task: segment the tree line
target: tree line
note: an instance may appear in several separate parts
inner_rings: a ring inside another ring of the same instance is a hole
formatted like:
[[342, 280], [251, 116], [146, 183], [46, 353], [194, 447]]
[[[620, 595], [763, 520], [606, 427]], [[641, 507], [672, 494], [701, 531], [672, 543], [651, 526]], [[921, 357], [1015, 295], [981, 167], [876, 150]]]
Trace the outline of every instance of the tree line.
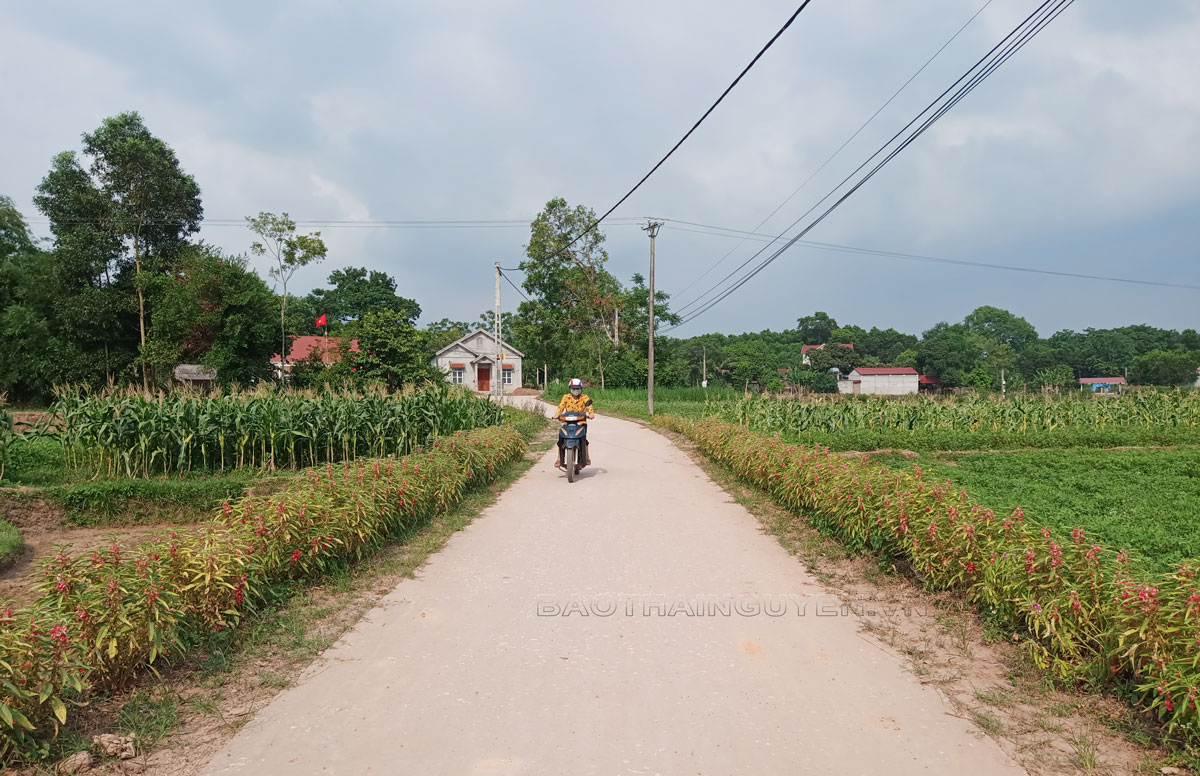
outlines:
[[[56, 155], [33, 200], [49, 223], [51, 238], [36, 241], [11, 199], [0, 195], [0, 393], [13, 401], [39, 403], [50, 399], [55, 385], [164, 387], [177, 364], [199, 364], [214, 371], [219, 385], [247, 385], [276, 378], [271, 354], [287, 352], [295, 335], [328, 334], [341, 356], [329, 367], [317, 351], [294, 367], [289, 379], [296, 386], [380, 384], [392, 387], [441, 377], [430, 364], [435, 351], [478, 328], [493, 329], [491, 309], [471, 323], [443, 318], [419, 327], [420, 304], [398, 293], [393, 277], [356, 266], [334, 268], [326, 286], [297, 297], [287, 287], [298, 268], [324, 261], [328, 252], [319, 232], [300, 233], [286, 213], [248, 216], [248, 254], [267, 260], [272, 287], [250, 267], [248, 255], [228, 253], [195, 238], [204, 217], [200, 187], [165, 142], [151, 134], [137, 113], [122, 113], [82, 136], [82, 148]], [[952, 387], [998, 389], [1002, 373], [1009, 388], [1067, 386], [1087, 376], [1125, 376], [1137, 384], [1190, 385], [1200, 362], [1200, 337], [1194, 329], [1176, 331], [1144, 326], [1061, 331], [1043, 339], [1027, 320], [996, 307], [980, 307], [958, 323], [940, 323], [919, 335], [839, 323], [822, 311], [799, 317], [794, 329], [730, 335], [715, 333], [686, 338], [656, 336], [656, 383], [666, 386], [713, 385], [783, 387], [785, 382], [815, 391], [836, 391], [836, 372], [869, 365], [912, 366]], [[501, 320], [505, 340], [526, 354], [525, 381], [578, 377], [608, 388], [646, 385], [649, 332], [649, 291], [638, 273], [623, 283], [609, 271], [604, 232], [593, 227], [595, 211], [556, 197], [533, 221], [518, 275], [524, 300]], [[679, 322], [666, 292], [655, 292], [655, 329]]]

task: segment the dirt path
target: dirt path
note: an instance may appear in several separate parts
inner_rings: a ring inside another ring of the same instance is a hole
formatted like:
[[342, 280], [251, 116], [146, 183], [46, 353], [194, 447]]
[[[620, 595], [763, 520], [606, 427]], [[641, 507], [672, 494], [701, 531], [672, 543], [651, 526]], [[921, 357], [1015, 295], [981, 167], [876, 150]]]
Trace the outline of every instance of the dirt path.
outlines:
[[775, 774], [780, 773], [1024, 774], [996, 744], [950, 711], [937, 691], [906, 671], [899, 656], [866, 635], [804, 568], [667, 439], [634, 423], [602, 417], [593, 426], [593, 466], [572, 486], [553, 467], [553, 450], [426, 565], [417, 579], [404, 581], [304, 674], [300, 682], [261, 711], [209, 765], [209, 774], [419, 773], [424, 774]]

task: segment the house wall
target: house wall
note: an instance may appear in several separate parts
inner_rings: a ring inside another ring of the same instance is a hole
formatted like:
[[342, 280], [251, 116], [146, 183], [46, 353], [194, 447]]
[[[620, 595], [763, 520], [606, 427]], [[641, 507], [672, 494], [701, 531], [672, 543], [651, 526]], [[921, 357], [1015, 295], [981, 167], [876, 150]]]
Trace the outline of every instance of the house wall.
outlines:
[[460, 363], [465, 364], [463, 386], [473, 390], [477, 390], [475, 369], [471, 362], [477, 358], [464, 348], [455, 348], [437, 357], [434, 362], [435, 366], [444, 373], [447, 381], [451, 381], [451, 363]]
[[[860, 375], [862, 394], [887, 395], [893, 395], [914, 394], [918, 392], [919, 384], [919, 378], [917, 374], [876, 375]], [[851, 377], [858, 376], [853, 371]]]
[[[480, 359], [465, 348], [473, 350], [481, 356], [487, 356], [489, 366], [495, 358], [495, 347], [493, 338], [481, 334], [470, 339], [465, 343], [466, 347], [459, 346], [434, 358], [434, 365], [446, 375], [445, 380], [450, 381], [450, 363], [465, 363], [463, 385], [473, 391], [479, 390], [475, 361]], [[511, 385], [505, 386], [506, 392], [521, 387], [523, 378], [522, 370], [523, 366], [521, 358], [510, 352], [505, 352], [504, 363], [513, 365], [513, 376]], [[492, 390], [495, 390], [496, 381], [500, 380], [502, 375], [500, 369], [493, 369], [492, 380]]]

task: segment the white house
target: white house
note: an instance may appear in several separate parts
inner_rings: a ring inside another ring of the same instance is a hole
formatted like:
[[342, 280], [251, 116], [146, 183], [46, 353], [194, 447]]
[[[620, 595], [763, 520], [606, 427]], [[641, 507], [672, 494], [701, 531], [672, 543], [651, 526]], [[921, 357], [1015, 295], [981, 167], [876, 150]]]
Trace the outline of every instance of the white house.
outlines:
[[501, 340], [499, 354], [502, 359], [498, 369], [496, 340], [495, 335], [480, 328], [473, 332], [448, 345], [437, 352], [433, 360], [433, 365], [444, 372], [448, 381], [481, 392], [491, 392], [497, 390], [495, 379], [498, 372], [505, 392], [522, 386], [522, 353]]
[[853, 394], [898, 395], [919, 393], [919, 373], [913, 367], [858, 367], [851, 371], [848, 378], [839, 380], [838, 385], [839, 393]]

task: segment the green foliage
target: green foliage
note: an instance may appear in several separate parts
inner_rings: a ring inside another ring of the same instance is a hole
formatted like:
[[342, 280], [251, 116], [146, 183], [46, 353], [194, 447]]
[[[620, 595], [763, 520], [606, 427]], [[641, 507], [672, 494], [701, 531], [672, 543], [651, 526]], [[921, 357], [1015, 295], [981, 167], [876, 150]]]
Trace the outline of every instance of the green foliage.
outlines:
[[157, 361], [165, 374], [178, 363], [198, 363], [216, 370], [219, 382], [246, 385], [271, 377], [270, 356], [278, 347], [271, 321], [276, 301], [266, 284], [248, 268], [244, 257], [225, 257], [219, 249], [202, 243], [183, 247], [173, 275], [160, 278], [151, 294], [155, 311], [150, 333], [151, 344], [160, 346], [162, 355]]
[[1156, 349], [1134, 358], [1130, 371], [1130, 382], [1146, 385], [1177, 386], [1185, 385], [1190, 386], [1196, 381], [1197, 369], [1200, 365], [1200, 352], [1169, 351], [1160, 349]]
[[[417, 301], [396, 295], [396, 281], [385, 273], [359, 268], [350, 267], [333, 271], [329, 276], [330, 289], [315, 289], [309, 296], [312, 303], [313, 319], [326, 313], [330, 334], [337, 334], [345, 324], [364, 319], [368, 313], [392, 312], [396, 314], [398, 319], [414, 323], [420, 315], [421, 309]], [[313, 331], [303, 333], [317, 333], [313, 327]]]
[[428, 380], [439, 380], [443, 377], [431, 364], [432, 351], [425, 336], [403, 312], [391, 309], [369, 311], [352, 329], [359, 339], [360, 351], [339, 362], [344, 368], [347, 364], [361, 379], [382, 381], [391, 389]]
[[714, 408], [721, 417], [760, 430], [792, 434], [902, 431], [916, 436], [928, 432], [954, 432], [968, 435], [999, 433], [1031, 438], [1073, 432], [1136, 429], [1200, 429], [1200, 394], [1183, 391], [1140, 391], [1113, 398], [1099, 398], [1073, 393], [1061, 397], [1021, 394], [1002, 400], [970, 395], [951, 399], [923, 397], [858, 397], [827, 400], [799, 400], [749, 397]]
[[1180, 725], [1195, 733], [1200, 724], [1194, 699], [1200, 682], [1200, 656], [1193, 617], [1200, 600], [1200, 561], [1186, 561], [1168, 575], [1150, 575], [1132, 564], [1128, 555], [1092, 542], [1083, 528], [1076, 527], [1066, 536], [1029, 521], [1020, 508], [1005, 516], [979, 504], [952, 483], [932, 480], [918, 467], [898, 472], [814, 447], [794, 446], [713, 418], [697, 422], [668, 417], [657, 422], [692, 438], [701, 451], [854, 550], [874, 553], [909, 570], [928, 589], [958, 591], [968, 602], [992, 612], [994, 621], [1007, 623], [1034, 661], [1055, 679], [1085, 682], [1094, 687], [1133, 682], [1143, 704], [1167, 722], [1168, 730]]
[[0, 570], [4, 570], [20, 557], [24, 550], [24, 539], [19, 529], [0, 518]]
[[284, 581], [333, 573], [377, 548], [387, 539], [458, 502], [471, 486], [492, 480], [504, 464], [521, 456], [525, 446], [514, 427], [495, 426], [438, 439], [426, 451], [400, 459], [363, 460], [305, 470], [282, 493], [267, 497], [247, 497], [234, 504], [227, 503], [202, 531], [186, 536], [164, 535], [129, 549], [116, 542], [88, 554], [59, 553], [45, 562], [43, 593], [28, 610], [0, 616], [0, 659], [13, 678], [0, 684], [0, 761], [41, 759], [48, 754], [47, 741], [67, 719], [68, 704], [85, 698], [88, 691], [121, 688], [136, 674], [177, 653], [203, 633], [228, 629], [268, 602], [273, 587]]
[[489, 401], [437, 382], [423, 390], [393, 395], [382, 392], [281, 392], [265, 386], [253, 392], [220, 395], [113, 393], [93, 395], [75, 390], [63, 390], [51, 411], [58, 417], [60, 430], [49, 433], [61, 443], [68, 465], [107, 475], [146, 476], [155, 473], [223, 470], [244, 467], [275, 469], [303, 467], [310, 464], [407, 453], [438, 435], [500, 422], [501, 408]]
[[801, 344], [822, 344], [831, 342], [834, 331], [839, 328], [837, 322], [825, 312], [816, 312], [811, 315], [800, 317], [797, 321], [797, 327], [796, 332]]
[[258, 236], [259, 240], [252, 243], [251, 251], [254, 255], [267, 257], [273, 264], [268, 271], [269, 276], [281, 284], [280, 307], [281, 347], [279, 351], [281, 358], [286, 360], [288, 354], [286, 330], [287, 285], [297, 269], [325, 258], [327, 249], [318, 232], [310, 234], [296, 234], [296, 223], [285, 212], [281, 216], [261, 211], [256, 217], [245, 217], [250, 230]]
[[1078, 525], [1108, 545], [1128, 548], [1139, 566], [1161, 573], [1175, 569], [1187, 558], [1200, 557], [1200, 532], [1196, 526], [1195, 505], [1200, 503], [1200, 450], [1122, 450], [1060, 449], [1052, 450], [954, 456], [954, 467], [944, 461], [945, 456], [923, 456], [905, 464], [916, 465], [935, 476], [949, 478], [981, 501], [1003, 513], [1021, 508], [1052, 528], [1065, 532]]

